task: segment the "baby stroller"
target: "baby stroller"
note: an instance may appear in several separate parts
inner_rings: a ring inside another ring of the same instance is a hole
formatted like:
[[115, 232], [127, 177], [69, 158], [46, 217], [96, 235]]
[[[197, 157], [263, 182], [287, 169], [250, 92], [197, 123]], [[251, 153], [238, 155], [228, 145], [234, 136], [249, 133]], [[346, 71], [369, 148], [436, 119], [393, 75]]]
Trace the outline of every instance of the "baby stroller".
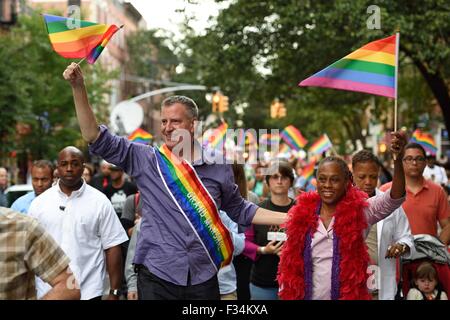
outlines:
[[422, 262], [427, 261], [432, 263], [437, 272], [440, 288], [448, 294], [450, 291], [450, 255], [446, 246], [436, 237], [426, 234], [419, 234], [414, 236], [415, 251], [408, 259], [400, 258], [400, 280], [398, 286], [396, 299], [400, 300], [407, 295], [413, 281], [415, 272], [417, 268]]

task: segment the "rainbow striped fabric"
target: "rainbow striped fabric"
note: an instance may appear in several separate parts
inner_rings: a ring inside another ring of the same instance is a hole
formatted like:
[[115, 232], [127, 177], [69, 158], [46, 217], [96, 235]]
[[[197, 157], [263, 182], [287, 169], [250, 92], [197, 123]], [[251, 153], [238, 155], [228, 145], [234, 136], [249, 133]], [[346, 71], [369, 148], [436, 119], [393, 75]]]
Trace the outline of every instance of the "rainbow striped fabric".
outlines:
[[319, 139], [315, 141], [311, 147], [309, 148], [309, 152], [313, 153], [314, 154], [321, 154], [326, 151], [332, 147], [332, 144], [327, 135], [328, 134], [323, 134]]
[[204, 133], [203, 138], [203, 145], [215, 149], [223, 149], [224, 147], [225, 140], [228, 127], [227, 123], [223, 122], [217, 128], [213, 129], [209, 129]]
[[386, 38], [371, 42], [341, 59], [310, 77], [300, 82], [298, 86], [311, 86], [322, 87], [361, 92], [393, 98], [397, 98], [397, 77], [398, 55], [399, 34], [397, 34]]
[[138, 143], [147, 144], [151, 143], [153, 136], [148, 132], [140, 128], [138, 128], [132, 133], [128, 136], [128, 140]]
[[436, 156], [437, 150], [437, 146], [434, 137], [429, 133], [422, 132], [421, 130], [417, 129], [413, 132], [412, 138], [411, 136], [410, 142], [414, 142], [419, 144], [425, 149], [426, 153], [432, 155], [432, 156]]
[[82, 20], [74, 19], [52, 15], [44, 14], [44, 19], [51, 44], [55, 52], [65, 58], [86, 58], [89, 64], [93, 64], [99, 56], [110, 39], [119, 28], [115, 25], [99, 24]]
[[195, 233], [203, 245], [212, 263], [218, 269], [223, 266], [228, 265], [231, 261], [234, 248], [230, 234], [228, 230], [223, 224], [220, 218], [218, 210], [215, 203], [190, 164], [175, 157], [165, 144], [155, 151], [161, 177], [168, 191], [169, 191], [181, 212], [189, 222]]
[[312, 160], [312, 161], [303, 167], [301, 175], [306, 181], [308, 181], [313, 178], [316, 161]]
[[280, 137], [288, 144], [290, 148], [297, 151], [304, 147], [307, 143], [308, 141], [303, 137], [301, 133], [295, 126], [291, 125], [289, 125], [281, 132]]
[[283, 142], [280, 146], [279, 151], [280, 154], [284, 154], [290, 152], [291, 150], [291, 148], [289, 147], [290, 146], [284, 143]]
[[279, 144], [280, 139], [280, 135], [276, 134], [274, 134], [264, 133], [263, 135], [262, 133], [259, 139], [259, 144], [263, 146], [272, 146], [278, 144]]

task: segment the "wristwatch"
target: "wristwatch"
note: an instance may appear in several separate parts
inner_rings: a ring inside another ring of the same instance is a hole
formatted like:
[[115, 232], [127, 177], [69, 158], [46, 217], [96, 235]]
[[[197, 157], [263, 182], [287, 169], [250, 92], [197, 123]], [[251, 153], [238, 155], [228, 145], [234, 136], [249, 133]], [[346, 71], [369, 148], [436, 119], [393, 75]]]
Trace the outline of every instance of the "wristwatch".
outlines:
[[119, 296], [120, 296], [122, 292], [120, 291], [122, 290], [116, 289], [111, 289], [109, 292], [110, 295]]

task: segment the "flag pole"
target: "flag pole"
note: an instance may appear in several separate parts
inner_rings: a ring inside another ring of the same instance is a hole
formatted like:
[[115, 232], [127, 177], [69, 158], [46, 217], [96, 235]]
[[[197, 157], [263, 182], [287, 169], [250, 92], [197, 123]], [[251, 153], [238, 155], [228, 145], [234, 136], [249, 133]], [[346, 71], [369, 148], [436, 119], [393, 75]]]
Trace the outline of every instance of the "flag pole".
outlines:
[[[397, 30], [396, 35], [396, 40], [395, 57], [396, 61], [395, 66], [395, 89], [394, 110], [394, 132], [398, 131], [397, 130], [398, 114], [398, 104], [397, 106], [398, 98], [398, 76], [399, 56], [399, 46], [400, 34]], [[393, 152], [393, 157], [394, 161], [397, 160], [397, 154]]]
[[398, 70], [399, 50], [399, 44], [400, 34], [398, 31], [396, 34], [396, 49], [395, 53], [396, 55], [395, 74], [395, 91], [394, 110], [394, 131], [397, 131], [397, 120], [398, 110], [397, 106], [398, 92]]
[[85, 56], [84, 58], [80, 60], [77, 64], [78, 65], [80, 65], [86, 58]]

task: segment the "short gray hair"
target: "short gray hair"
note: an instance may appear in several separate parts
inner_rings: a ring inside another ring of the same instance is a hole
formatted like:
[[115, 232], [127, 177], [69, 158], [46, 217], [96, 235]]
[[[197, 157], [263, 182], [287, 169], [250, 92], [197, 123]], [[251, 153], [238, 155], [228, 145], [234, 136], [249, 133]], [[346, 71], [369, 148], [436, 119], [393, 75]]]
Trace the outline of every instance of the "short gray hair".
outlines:
[[190, 98], [185, 96], [178, 95], [174, 95], [164, 99], [161, 105], [161, 108], [165, 107], [169, 107], [177, 103], [181, 104], [185, 106], [188, 113], [191, 118], [195, 118], [197, 119], [199, 114], [198, 107], [194, 101]]

